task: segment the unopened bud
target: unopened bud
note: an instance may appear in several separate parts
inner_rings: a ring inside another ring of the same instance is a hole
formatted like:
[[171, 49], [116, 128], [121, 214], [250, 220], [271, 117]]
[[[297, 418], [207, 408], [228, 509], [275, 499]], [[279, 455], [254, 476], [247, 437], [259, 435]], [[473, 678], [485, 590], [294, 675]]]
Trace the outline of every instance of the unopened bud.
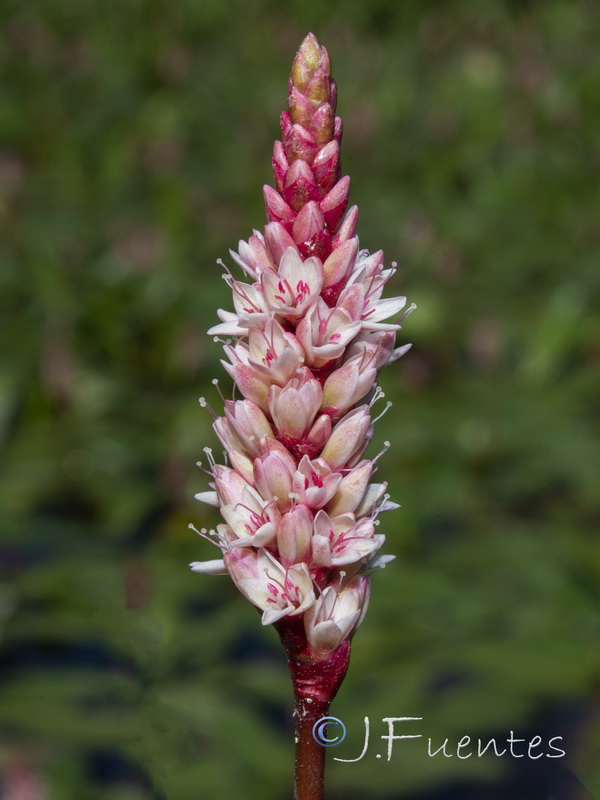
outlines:
[[282, 516], [277, 531], [277, 541], [279, 553], [283, 564], [286, 567], [299, 562], [308, 561], [310, 552], [313, 527], [313, 515], [306, 505], [297, 505]]

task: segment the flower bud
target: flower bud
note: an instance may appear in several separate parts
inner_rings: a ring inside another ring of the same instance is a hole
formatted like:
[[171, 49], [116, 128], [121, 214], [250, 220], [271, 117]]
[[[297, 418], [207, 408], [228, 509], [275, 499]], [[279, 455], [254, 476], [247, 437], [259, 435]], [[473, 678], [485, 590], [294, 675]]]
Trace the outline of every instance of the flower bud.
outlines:
[[345, 280], [352, 270], [355, 264], [358, 251], [358, 239], [354, 238], [345, 242], [332, 252], [323, 264], [324, 286], [327, 287], [335, 285]]
[[325, 509], [330, 516], [334, 516], [356, 511], [364, 497], [370, 479], [373, 471], [373, 465], [371, 461], [365, 460], [344, 476], [336, 493]]
[[[265, 415], [256, 404], [248, 400], [241, 401], [225, 401], [225, 411], [229, 430], [233, 433], [244, 449], [250, 455], [254, 457], [257, 453], [257, 448], [259, 440], [264, 437], [273, 437], [273, 431]], [[228, 448], [222, 438], [221, 440], [228, 450], [234, 448]], [[216, 430], [218, 419], [214, 425]]]
[[313, 515], [306, 505], [297, 505], [282, 516], [277, 529], [277, 543], [279, 555], [284, 566], [290, 566], [296, 563], [309, 561], [313, 528]]
[[320, 107], [328, 101], [330, 92], [330, 77], [322, 68], [318, 68], [314, 73], [306, 84], [305, 93], [314, 107]]
[[356, 452], [364, 445], [365, 437], [370, 424], [369, 407], [364, 405], [346, 414], [333, 429], [331, 437], [320, 455], [329, 465], [333, 469], [345, 466]]
[[[300, 128], [304, 132], [310, 136], [306, 130], [309, 126], [314, 112], [314, 107], [308, 98], [298, 90], [298, 88], [292, 85], [288, 95], [288, 101], [290, 120]], [[316, 151], [316, 145], [311, 135], [314, 150]], [[302, 157], [296, 154], [294, 158]]]
[[281, 223], [271, 222], [265, 228], [265, 245], [272, 259], [272, 263], [268, 265], [275, 270], [288, 246], [296, 250], [296, 246], [291, 236]]
[[346, 465], [347, 469], [354, 469], [358, 463], [359, 463], [372, 440], [374, 435], [374, 426], [371, 422], [366, 432], [362, 441], [349, 459]]
[[[308, 124], [304, 128], [302, 124], [293, 124], [290, 129], [286, 132], [284, 143], [285, 152], [288, 163], [291, 165], [295, 160], [300, 159], [310, 167], [318, 150], [315, 140], [311, 133], [307, 130]], [[310, 112], [312, 116], [312, 107], [310, 107]]]
[[335, 236], [332, 243], [332, 248], [337, 248], [341, 243], [350, 239], [355, 235], [356, 226], [358, 218], [358, 209], [356, 205], [354, 205], [347, 211]]
[[331, 237], [326, 227], [323, 214], [317, 202], [312, 200], [300, 210], [292, 228], [292, 235], [302, 255], [306, 257], [317, 256], [323, 260], [331, 253]]
[[291, 165], [287, 172], [284, 180], [283, 197], [292, 209], [298, 211], [309, 202], [318, 200], [319, 194], [316, 182], [311, 169], [307, 162], [301, 159], [296, 159]]
[[263, 189], [267, 218], [271, 221], [280, 222], [289, 232], [296, 217], [295, 213], [283, 199], [276, 190], [266, 184]]
[[297, 244], [303, 243], [315, 238], [323, 232], [325, 228], [325, 223], [324, 218], [318, 203], [313, 201], [309, 203], [301, 209], [293, 224], [292, 233], [294, 240]]
[[306, 440], [314, 449], [317, 453], [321, 451], [325, 445], [331, 434], [332, 427], [331, 418], [326, 414], [322, 414], [317, 419], [308, 434]]
[[376, 370], [371, 366], [364, 368], [363, 359], [360, 355], [349, 361], [330, 375], [325, 382], [323, 389], [322, 407], [329, 413], [338, 417], [367, 394], [372, 387], [376, 378]]
[[268, 399], [269, 383], [268, 378], [264, 377], [251, 366], [239, 362], [233, 365], [221, 360], [221, 362], [228, 373], [232, 377], [243, 396], [247, 399], [252, 401], [263, 410], [268, 410]]
[[289, 164], [282, 142], [277, 139], [274, 144], [272, 162], [273, 173], [275, 178], [276, 186], [278, 192], [281, 193], [283, 187], [283, 183]]
[[229, 459], [234, 469], [249, 483], [253, 483], [253, 461], [242, 450], [231, 450], [228, 454]]
[[[319, 150], [312, 163], [312, 167], [314, 175], [319, 187], [322, 197], [326, 196], [329, 191], [335, 186], [339, 179], [340, 169], [340, 159], [339, 144], [335, 141], [331, 141]], [[322, 211], [326, 210], [321, 205]], [[333, 230], [330, 224], [330, 230]]]
[[302, 440], [309, 432], [321, 404], [322, 390], [320, 383], [314, 379], [293, 378], [283, 389], [277, 386], [272, 386], [269, 391], [269, 409], [279, 435], [293, 440]]
[[260, 497], [249, 483], [242, 478], [235, 470], [219, 465], [215, 465], [214, 470], [215, 486], [219, 501], [220, 506], [237, 503], [242, 501], [243, 494], [247, 489], [260, 502]]
[[330, 231], [335, 232], [347, 205], [350, 186], [350, 179], [347, 175], [336, 183], [320, 202], [320, 207], [323, 212], [326, 223]]
[[295, 461], [290, 454], [288, 459], [280, 452], [268, 452], [267, 454], [254, 460], [254, 482], [261, 495], [265, 500], [274, 501], [283, 513], [291, 507], [291, 500], [289, 496], [292, 491], [292, 483], [295, 470]]
[[294, 59], [291, 71], [291, 75], [292, 85], [296, 86], [299, 90], [306, 94], [308, 85], [313, 75], [319, 67], [326, 73], [330, 73], [330, 68], [329, 57], [326, 49], [320, 45], [315, 35], [310, 32], [304, 39]]
[[226, 451], [242, 448], [242, 444], [237, 436], [235, 435], [227, 421], [224, 417], [218, 417], [213, 424], [213, 428], [216, 434]]
[[315, 140], [317, 147], [321, 148], [334, 138], [334, 111], [328, 102], [317, 109], [313, 116], [309, 129]]

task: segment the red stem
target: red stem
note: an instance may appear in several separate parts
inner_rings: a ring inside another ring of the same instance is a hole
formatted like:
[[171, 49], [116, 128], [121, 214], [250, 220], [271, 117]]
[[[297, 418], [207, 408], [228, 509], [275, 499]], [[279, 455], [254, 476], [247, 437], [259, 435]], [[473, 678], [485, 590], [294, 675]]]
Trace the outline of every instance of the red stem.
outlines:
[[329, 702], [300, 696], [296, 692], [296, 701], [294, 713], [295, 719], [295, 763], [294, 800], [323, 800], [324, 792], [325, 759], [327, 750], [315, 740], [312, 734], [313, 727], [318, 720], [328, 715], [329, 707]]
[[288, 654], [289, 665], [295, 696], [295, 787], [294, 800], [323, 800], [326, 748], [313, 738], [313, 727], [317, 721], [328, 715], [330, 705], [343, 681], [348, 667], [350, 652], [350, 643], [347, 639], [335, 651], [318, 660], [312, 655], [306, 640], [302, 623], [296, 618], [284, 618], [276, 625], [282, 642]]

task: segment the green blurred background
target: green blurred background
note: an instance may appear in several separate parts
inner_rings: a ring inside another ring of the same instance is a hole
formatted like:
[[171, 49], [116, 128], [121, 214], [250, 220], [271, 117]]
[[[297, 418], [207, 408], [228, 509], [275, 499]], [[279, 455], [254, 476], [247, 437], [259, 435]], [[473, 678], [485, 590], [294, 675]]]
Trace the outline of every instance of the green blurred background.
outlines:
[[[291, 797], [292, 735], [290, 685], [280, 644], [227, 579], [193, 575], [186, 564], [215, 555], [186, 526], [215, 524], [211, 510], [192, 501], [209, 479], [195, 467], [204, 446], [217, 444], [199, 394], [219, 403], [211, 378], [218, 376], [229, 394], [218, 346], [204, 333], [231, 299], [216, 261], [263, 223], [261, 184], [270, 181], [270, 156], [293, 54], [311, 29], [330, 50], [345, 124], [344, 172], [352, 176], [362, 245], [400, 263], [393, 289], [419, 304], [399, 337], [414, 348], [381, 378], [394, 409], [379, 423], [372, 453], [388, 438], [394, 445], [379, 464], [401, 509], [383, 518], [388, 547], [399, 558], [375, 578], [371, 608], [355, 642], [350, 673], [331, 711], [348, 725], [348, 740], [330, 755], [351, 759], [361, 750], [364, 716], [370, 716], [373, 746], [359, 764], [329, 763], [328, 800], [587, 800], [600, 797], [600, 568], [597, 454], [600, 334], [593, 317], [599, 272], [600, 9], [594, 2], [469, 0], [451, 2], [214, 0], [4, 1], [0, 7], [0, 218], [2, 345], [0, 424], [1, 569], [0, 762], [2, 800], [137, 800], [141, 798], [280, 800]], [[461, 737], [563, 736], [566, 759], [428, 758], [425, 739], [396, 743], [392, 761], [376, 760], [388, 716], [423, 716], [414, 732], [456, 744]]]

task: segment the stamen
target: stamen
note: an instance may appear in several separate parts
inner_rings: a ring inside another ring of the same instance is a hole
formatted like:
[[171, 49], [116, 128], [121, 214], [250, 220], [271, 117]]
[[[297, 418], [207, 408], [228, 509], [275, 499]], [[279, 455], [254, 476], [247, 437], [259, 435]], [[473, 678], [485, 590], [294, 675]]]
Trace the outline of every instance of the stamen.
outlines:
[[213, 470], [216, 466], [216, 462], [213, 455], [212, 450], [210, 447], [206, 447], [202, 449], [206, 454], [210, 465]]
[[216, 413], [204, 397], [200, 397], [198, 403], [199, 401], [199, 405], [203, 408], [205, 408], [209, 411], [214, 421], [218, 418]]
[[220, 397], [224, 404], [226, 402], [224, 397], [220, 388], [219, 382], [220, 381], [216, 378], [211, 381], [211, 382], [217, 389], [218, 392]]
[[388, 401], [385, 407], [381, 413], [374, 419], [372, 420], [372, 424], [374, 424], [380, 420], [387, 412], [392, 406], [394, 404], [390, 401]]
[[382, 399], [385, 397], [385, 393], [378, 384], [376, 385], [373, 396], [369, 404], [369, 409], [371, 409], [374, 404], [380, 399]]
[[411, 303], [411, 304], [394, 322], [394, 324], [398, 324], [406, 319], [417, 307], [415, 303]]
[[205, 528], [197, 529], [191, 522], [187, 527], [211, 544], [218, 547], [224, 552], [228, 552], [228, 547], [224, 543], [220, 535], [214, 529], [208, 530]]
[[[285, 584], [276, 578], [275, 578], [270, 574], [268, 568], [265, 572], [266, 577], [274, 584], [279, 586], [281, 589], [282, 593], [286, 594], [285, 593], [285, 588], [286, 590]], [[284, 578], [284, 582], [286, 580], [287, 576], [287, 570], [286, 573], [286, 578]]]
[[391, 447], [391, 443], [389, 441], [385, 441], [384, 444], [383, 448], [372, 460], [372, 464], [375, 464], [379, 458], [385, 454], [390, 448]]

